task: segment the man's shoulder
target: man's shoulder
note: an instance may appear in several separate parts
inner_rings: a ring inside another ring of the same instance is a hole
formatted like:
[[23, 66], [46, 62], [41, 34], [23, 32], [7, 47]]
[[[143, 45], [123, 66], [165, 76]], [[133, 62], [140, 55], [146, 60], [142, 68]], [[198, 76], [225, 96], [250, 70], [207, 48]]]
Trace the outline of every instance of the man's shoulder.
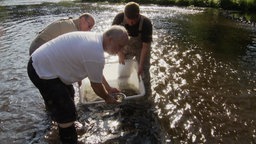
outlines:
[[124, 17], [124, 12], [120, 12], [115, 16], [118, 17]]
[[141, 15], [143, 18], [145, 22], [150, 23], [151, 23], [151, 21], [147, 16], [143, 15]]
[[122, 23], [124, 18], [124, 14], [125, 13], [121, 12], [119, 13], [115, 16], [113, 21], [112, 24], [113, 25], [114, 24], [118, 24], [118, 25]]
[[124, 12], [119, 12], [115, 17], [115, 19], [119, 21], [122, 20], [123, 20], [124, 16]]
[[150, 19], [147, 17], [143, 15], [141, 15], [143, 18], [143, 27], [148, 27], [146, 28], [151, 27], [152, 27], [152, 23]]
[[72, 19], [60, 19], [58, 20], [57, 20], [49, 24], [45, 29], [52, 29], [61, 28], [59, 27], [64, 26], [64, 27], [67, 26], [73, 25], [71, 26], [75, 25], [74, 24]]
[[70, 25], [74, 26], [75, 25], [73, 19], [60, 19], [59, 21], [58, 19], [58, 24], [63, 25]]
[[62, 35], [65, 35], [69, 37], [81, 37], [79, 38], [84, 37], [90, 37], [92, 39], [93, 38], [97, 38], [102, 36], [103, 34], [98, 32], [86, 31], [71, 31], [73, 32], [69, 32]]

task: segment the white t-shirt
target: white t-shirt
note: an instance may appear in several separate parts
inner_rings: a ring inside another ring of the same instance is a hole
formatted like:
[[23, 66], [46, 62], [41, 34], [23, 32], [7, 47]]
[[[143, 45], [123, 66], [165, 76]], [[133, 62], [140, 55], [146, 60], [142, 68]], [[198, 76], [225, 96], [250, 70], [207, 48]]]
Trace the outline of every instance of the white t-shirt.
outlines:
[[105, 64], [103, 45], [103, 35], [98, 33], [90, 32], [84, 32], [78, 31], [80, 32], [72, 32], [64, 34], [46, 43], [37, 49], [32, 55], [33, 66], [36, 72], [41, 79], [49, 79], [60, 78], [60, 80], [66, 84], [71, 84], [80, 81], [85, 78], [88, 77], [90, 81], [97, 83], [101, 83], [102, 81], [104, 64]]

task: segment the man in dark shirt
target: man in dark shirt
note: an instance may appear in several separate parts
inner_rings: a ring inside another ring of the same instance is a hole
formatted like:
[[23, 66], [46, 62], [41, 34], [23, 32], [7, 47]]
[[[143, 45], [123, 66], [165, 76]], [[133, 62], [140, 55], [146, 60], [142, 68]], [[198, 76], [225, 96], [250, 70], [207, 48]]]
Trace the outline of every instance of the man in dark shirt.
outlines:
[[138, 63], [138, 75], [140, 75], [145, 76], [149, 78], [150, 57], [150, 53], [152, 38], [152, 24], [150, 19], [140, 14], [139, 4], [138, 4], [134, 2], [130, 2], [126, 4], [124, 11], [116, 15], [113, 21], [112, 25], [123, 25], [126, 29], [127, 30], [130, 37], [130, 39], [129, 43], [123, 50], [123, 51], [118, 53], [119, 58], [119, 62], [123, 64], [125, 59], [131, 59], [135, 57]]

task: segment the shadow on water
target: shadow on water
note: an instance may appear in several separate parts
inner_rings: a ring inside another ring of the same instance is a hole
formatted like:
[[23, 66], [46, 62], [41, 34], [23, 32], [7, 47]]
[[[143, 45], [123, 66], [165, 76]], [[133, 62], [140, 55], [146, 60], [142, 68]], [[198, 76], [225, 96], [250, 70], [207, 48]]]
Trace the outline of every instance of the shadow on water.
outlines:
[[[229, 143], [256, 143], [256, 135], [255, 113], [256, 105], [256, 78], [255, 74], [256, 66], [256, 30], [249, 25], [238, 23], [221, 15], [219, 10], [193, 8], [163, 7], [152, 5], [141, 6], [142, 13], [152, 19], [154, 27], [151, 61], [151, 84], [152, 94], [143, 100], [129, 101], [117, 106], [99, 104], [87, 106], [79, 104], [77, 97], [79, 119], [87, 128], [87, 132], [78, 137], [85, 143]], [[101, 31], [110, 26], [114, 15], [123, 10], [123, 5], [111, 5], [104, 3], [89, 3], [61, 2], [59, 3], [52, 3], [0, 6], [0, 58], [0, 96], [0, 110], [1, 114], [0, 127], [0, 138], [2, 143], [47, 143], [43, 136], [50, 130], [50, 122], [44, 110], [43, 102], [39, 93], [28, 79], [26, 72], [26, 64], [28, 60], [28, 47], [38, 31], [54, 20], [62, 18], [75, 17], [84, 12], [92, 13], [95, 17], [96, 24], [92, 31]], [[55, 136], [53, 142], [59, 142]]]

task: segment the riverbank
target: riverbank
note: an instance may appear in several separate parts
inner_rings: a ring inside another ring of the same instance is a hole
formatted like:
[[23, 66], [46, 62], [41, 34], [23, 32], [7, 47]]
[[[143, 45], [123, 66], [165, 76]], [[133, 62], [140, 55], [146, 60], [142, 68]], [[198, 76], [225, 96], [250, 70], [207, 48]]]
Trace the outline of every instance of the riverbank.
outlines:
[[[256, 0], [246, 0], [248, 1], [242, 0], [137, 0], [136, 2], [140, 3], [141, 4], [153, 4], [171, 6], [189, 6], [204, 7], [221, 8], [225, 10], [236, 10], [246, 12], [256, 12], [256, 2], [253, 2]], [[126, 3], [130, 1], [128, 0], [107, 0], [107, 2], [114, 3]], [[80, 0], [83, 2], [96, 2], [94, 1], [101, 2], [106, 2], [106, 0]]]
[[[222, 9], [223, 11], [221, 14], [225, 17], [229, 19], [235, 20], [235, 21], [254, 26], [256, 26], [256, 2], [253, 2], [253, 0], [249, 0], [245, 2], [244, 0], [240, 0], [236, 1], [232, 0], [139, 0], [135, 2], [137, 2], [141, 4], [152, 4], [164, 6], [169, 6], [190, 7], [198, 7], [211, 8]], [[83, 2], [93, 2], [98, 1], [96, 2], [111, 3], [126, 3], [130, 1], [128, 0], [107, 0], [109, 1], [103, 0], [80, 0]]]

